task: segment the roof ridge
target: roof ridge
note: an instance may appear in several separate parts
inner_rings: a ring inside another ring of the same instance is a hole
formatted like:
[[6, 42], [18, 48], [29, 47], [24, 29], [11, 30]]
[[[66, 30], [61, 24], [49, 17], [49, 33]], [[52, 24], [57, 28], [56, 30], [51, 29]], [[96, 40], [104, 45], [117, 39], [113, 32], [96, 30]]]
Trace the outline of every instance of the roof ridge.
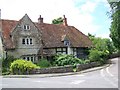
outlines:
[[20, 20], [14, 20], [6, 19], [2, 19], [0, 20], [9, 21], [14, 21], [18, 22]]

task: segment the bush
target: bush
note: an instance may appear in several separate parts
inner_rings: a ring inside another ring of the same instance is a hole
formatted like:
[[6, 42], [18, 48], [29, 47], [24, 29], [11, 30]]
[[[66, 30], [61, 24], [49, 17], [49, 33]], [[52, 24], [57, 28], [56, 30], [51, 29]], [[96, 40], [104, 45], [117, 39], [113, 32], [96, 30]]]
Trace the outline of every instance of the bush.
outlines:
[[50, 62], [46, 59], [40, 59], [37, 65], [41, 67], [42, 68], [50, 67], [51, 66]]
[[28, 61], [19, 59], [17, 60], [12, 63], [11, 62], [10, 70], [12, 74], [29, 74], [31, 70], [32, 70], [36, 68], [40, 68], [38, 66], [34, 64], [30, 61]]
[[54, 64], [57, 66], [62, 66], [69, 65], [73, 65], [74, 67], [78, 64], [83, 64], [84, 63], [83, 60], [82, 60], [78, 58], [74, 58], [74, 56], [70, 55], [65, 55], [59, 54], [61, 55], [56, 55], [55, 58]]
[[7, 58], [2, 58], [2, 67], [5, 68], [9, 68], [11, 64], [14, 60], [15, 60], [17, 59], [12, 56], [7, 56]]
[[96, 50], [98, 49], [92, 49], [91, 51], [90, 49], [89, 60], [92, 62], [100, 62], [101, 64], [105, 63], [105, 59], [106, 60], [108, 55], [107, 52]]
[[2, 62], [2, 71], [3, 75], [6, 75], [6, 73], [9, 74], [8, 72], [11, 72], [9, 71], [11, 63], [15, 60], [17, 60], [12, 56], [7, 56], [7, 58], [2, 58], [0, 59]]
[[99, 51], [95, 49], [94, 50], [90, 50], [90, 51], [89, 57], [90, 61], [94, 61], [92, 62], [97, 61], [101, 58], [101, 51]]
[[86, 60], [85, 59], [84, 64], [86, 64], [90, 63], [90, 60]]

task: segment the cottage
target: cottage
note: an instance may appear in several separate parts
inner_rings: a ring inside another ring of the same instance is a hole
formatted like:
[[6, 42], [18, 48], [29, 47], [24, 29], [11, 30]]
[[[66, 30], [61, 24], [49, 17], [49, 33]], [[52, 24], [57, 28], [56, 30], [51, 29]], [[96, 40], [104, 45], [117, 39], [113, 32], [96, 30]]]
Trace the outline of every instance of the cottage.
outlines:
[[38, 18], [38, 22], [33, 22], [29, 17], [26, 13], [21, 20], [17, 21], [15, 20], [9, 20], [1, 19], [0, 22], [0, 29], [2, 33], [2, 38], [4, 51], [6, 54], [7, 55], [11, 55], [17, 58], [22, 58], [27, 60], [31, 60], [32, 62], [36, 62], [43, 56], [49, 59], [55, 54], [57, 53], [68, 54], [72, 54], [77, 57], [80, 58], [85, 58], [87, 54], [86, 53], [85, 51], [89, 48], [91, 47], [92, 43], [89, 38], [80, 31], [73, 26], [69, 26], [67, 23], [67, 18], [64, 16], [63, 24], [58, 25], [52, 24], [48, 24], [43, 22], [43, 18], [41, 16]]

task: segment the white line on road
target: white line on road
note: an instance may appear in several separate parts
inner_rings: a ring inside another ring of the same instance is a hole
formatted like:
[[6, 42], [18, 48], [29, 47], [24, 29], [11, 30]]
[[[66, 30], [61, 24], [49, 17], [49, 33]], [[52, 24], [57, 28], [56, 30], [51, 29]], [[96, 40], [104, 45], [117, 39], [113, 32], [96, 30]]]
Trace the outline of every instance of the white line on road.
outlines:
[[109, 75], [113, 77], [114, 75], [109, 72], [109, 67], [107, 67], [106, 70]]
[[111, 72], [110, 74], [109, 68], [113, 65], [110, 65], [110, 67], [107, 67], [106, 70], [109, 75], [114, 78], [115, 81], [118, 81], [118, 79], [114, 77], [114, 76]]
[[86, 80], [78, 80], [71, 82], [71, 84], [79, 84], [85, 81]]
[[107, 81], [114, 86], [118, 88], [118, 85], [114, 83], [106, 77], [105, 76], [104, 72], [103, 74], [104, 70], [103, 68], [100, 72], [101, 76]]

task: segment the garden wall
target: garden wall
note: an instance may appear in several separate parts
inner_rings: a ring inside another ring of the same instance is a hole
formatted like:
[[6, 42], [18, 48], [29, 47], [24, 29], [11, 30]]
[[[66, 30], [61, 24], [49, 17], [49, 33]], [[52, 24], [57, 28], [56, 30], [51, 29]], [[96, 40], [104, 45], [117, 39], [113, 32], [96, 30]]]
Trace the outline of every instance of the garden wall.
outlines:
[[120, 53], [115, 53], [111, 55], [109, 55], [109, 59], [116, 58], [120, 57]]
[[68, 65], [70, 66], [65, 66], [53, 67], [47, 68], [35, 69], [31, 72], [29, 73], [32, 74], [43, 74], [56, 73], [60, 73], [73, 72], [73, 66], [72, 66]]
[[[68, 66], [64, 66], [54, 67], [47, 68], [35, 69], [30, 72], [30, 74], [44, 74], [57, 73], [62, 73], [73, 72], [73, 66], [69, 65]], [[77, 72], [83, 70], [94, 67], [100, 66], [100, 64], [96, 62], [91, 62], [93, 63], [85, 64], [80, 64], [76, 66], [76, 70]]]
[[77, 65], [76, 70], [77, 72], [83, 70], [88, 69], [94, 67], [100, 66], [101, 65], [97, 62], [91, 62], [93, 63], [85, 64], [81, 64]]

